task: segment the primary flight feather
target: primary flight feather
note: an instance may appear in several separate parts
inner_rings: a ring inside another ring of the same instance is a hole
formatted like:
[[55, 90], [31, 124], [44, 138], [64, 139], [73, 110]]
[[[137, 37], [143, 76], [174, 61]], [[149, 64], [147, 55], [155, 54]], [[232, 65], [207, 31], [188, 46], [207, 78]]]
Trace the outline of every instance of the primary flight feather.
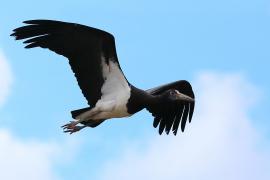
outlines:
[[23, 43], [27, 44], [24, 48], [31, 48], [38, 47], [47, 48], [56, 53], [65, 56], [68, 60], [84, 96], [88, 100], [89, 107], [71, 111], [72, 117], [74, 120], [62, 126], [65, 132], [72, 133], [76, 132], [86, 127], [96, 127], [107, 119], [114, 118], [128, 117], [145, 108], [154, 116], [153, 127], [159, 127], [159, 134], [162, 134], [164, 130], [168, 135], [171, 130], [176, 136], [179, 125], [184, 132], [187, 120], [191, 123], [195, 102], [195, 97], [191, 86], [189, 82], [182, 80], [167, 84], [151, 89], [145, 91], [137, 88], [128, 82], [122, 71], [117, 57], [114, 37], [110, 33], [94, 28], [78, 24], [51, 20], [31, 20], [24, 22], [26, 25], [13, 30], [12, 36], [17, 40], [26, 39]]

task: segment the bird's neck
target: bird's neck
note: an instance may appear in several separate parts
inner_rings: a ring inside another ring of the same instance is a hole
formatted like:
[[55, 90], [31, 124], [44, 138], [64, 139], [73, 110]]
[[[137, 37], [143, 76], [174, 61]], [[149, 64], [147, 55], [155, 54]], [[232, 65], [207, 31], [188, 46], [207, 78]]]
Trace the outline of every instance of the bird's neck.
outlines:
[[145, 108], [150, 109], [154, 108], [161, 100], [162, 99], [161, 96], [154, 96], [150, 94], [143, 90], [137, 88], [133, 86], [131, 86], [131, 95], [128, 104], [127, 104], [129, 111], [130, 114], [133, 114]]

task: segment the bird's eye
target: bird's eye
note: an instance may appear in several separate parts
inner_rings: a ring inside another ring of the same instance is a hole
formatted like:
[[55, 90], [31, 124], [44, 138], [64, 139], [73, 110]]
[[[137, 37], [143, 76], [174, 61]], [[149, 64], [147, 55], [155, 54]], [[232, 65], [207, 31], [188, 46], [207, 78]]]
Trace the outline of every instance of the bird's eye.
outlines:
[[175, 91], [170, 91], [170, 95], [175, 95]]

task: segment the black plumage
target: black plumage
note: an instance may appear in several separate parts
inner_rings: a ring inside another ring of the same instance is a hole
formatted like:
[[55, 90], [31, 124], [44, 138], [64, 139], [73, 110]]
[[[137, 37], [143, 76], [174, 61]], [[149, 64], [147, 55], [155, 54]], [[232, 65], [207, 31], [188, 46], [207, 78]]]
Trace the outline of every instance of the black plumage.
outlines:
[[[168, 134], [171, 129], [171, 127], [173, 132], [176, 136], [178, 128], [181, 120], [181, 130], [184, 131], [187, 119], [188, 117], [190, 123], [193, 115], [193, 114], [195, 103], [196, 102], [182, 101], [176, 100], [174, 101], [170, 101], [156, 104], [157, 107], [152, 108], [154, 109], [148, 108], [148, 110], [153, 113], [151, 114], [155, 117], [153, 126], [156, 127], [160, 124], [159, 132], [161, 135], [165, 127], [166, 133]], [[147, 90], [148, 93], [155, 96], [160, 95], [165, 92], [171, 89], [174, 89], [194, 99], [195, 99], [195, 97], [191, 86], [190, 83], [184, 80], [174, 82], [154, 88]]]
[[[26, 44], [25, 48], [31, 48], [38, 47], [47, 48], [67, 58], [84, 96], [88, 100], [89, 107], [71, 111], [72, 117], [75, 121], [64, 126], [65, 132], [73, 133], [87, 126], [92, 127], [96, 127], [107, 119], [115, 117], [124, 117], [129, 116], [145, 108], [154, 116], [153, 127], [159, 127], [159, 134], [162, 134], [164, 130], [168, 135], [171, 130], [176, 136], [179, 125], [181, 126], [181, 130], [184, 131], [186, 124], [188, 118], [191, 123], [195, 102], [195, 97], [191, 86], [189, 82], [182, 80], [171, 83], [151, 89], [145, 91], [137, 88], [129, 83], [125, 77], [120, 67], [117, 56], [114, 37], [110, 33], [94, 28], [78, 24], [49, 20], [32, 20], [23, 22], [27, 25], [13, 30], [12, 36], [15, 36], [16, 40], [27, 39], [23, 42]], [[77, 126], [78, 122], [85, 126]]]
[[[29, 25], [14, 29], [14, 33], [10, 35], [17, 37], [16, 40], [31, 38], [23, 42], [26, 44], [25, 48], [31, 48], [38, 47], [47, 48], [56, 53], [64, 56], [69, 59], [69, 63], [76, 77], [83, 94], [87, 100], [90, 106], [94, 106], [101, 95], [100, 90], [104, 82], [102, 75], [100, 64], [101, 53], [109, 60], [109, 58], [118, 62], [115, 48], [114, 37], [110, 34], [104, 31], [78, 24], [47, 20], [31, 20], [23, 22]], [[96, 88], [88, 88], [92, 86]]]

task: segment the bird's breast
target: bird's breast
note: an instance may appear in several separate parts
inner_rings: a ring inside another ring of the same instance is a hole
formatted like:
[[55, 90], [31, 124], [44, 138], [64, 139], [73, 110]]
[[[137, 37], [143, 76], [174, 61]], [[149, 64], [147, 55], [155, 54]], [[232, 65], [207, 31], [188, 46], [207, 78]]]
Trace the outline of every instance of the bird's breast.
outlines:
[[102, 95], [100, 100], [98, 101], [97, 105], [100, 105], [104, 107], [106, 106], [107, 111], [104, 112], [99, 115], [103, 118], [115, 118], [126, 117], [132, 115], [128, 112], [127, 108], [127, 104], [131, 95], [131, 89], [122, 72], [119, 68], [119, 66], [115, 63], [110, 61], [107, 65], [103, 59], [102, 65], [103, 71], [104, 83], [101, 88], [101, 91]]

